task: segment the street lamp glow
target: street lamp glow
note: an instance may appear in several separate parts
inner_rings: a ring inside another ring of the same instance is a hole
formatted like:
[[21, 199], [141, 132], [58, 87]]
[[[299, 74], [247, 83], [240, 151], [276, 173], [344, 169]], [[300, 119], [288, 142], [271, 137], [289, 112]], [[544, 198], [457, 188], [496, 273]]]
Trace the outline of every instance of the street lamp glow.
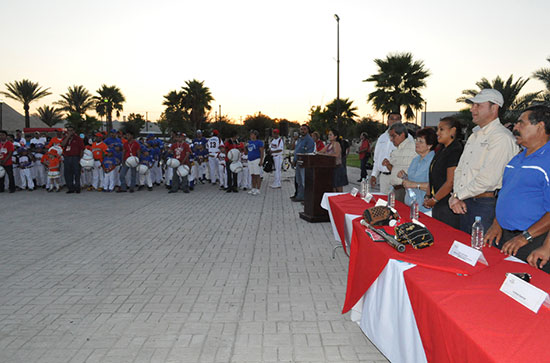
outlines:
[[339, 21], [340, 19], [338, 15], [336, 14], [334, 14], [334, 19], [335, 17], [336, 21]]

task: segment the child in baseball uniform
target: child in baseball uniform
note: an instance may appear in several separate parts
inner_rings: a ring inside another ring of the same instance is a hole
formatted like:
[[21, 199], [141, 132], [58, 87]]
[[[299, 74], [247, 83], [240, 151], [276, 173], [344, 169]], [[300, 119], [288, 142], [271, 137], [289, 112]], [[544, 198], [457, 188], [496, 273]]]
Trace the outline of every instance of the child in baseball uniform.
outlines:
[[102, 166], [104, 174], [103, 183], [103, 192], [111, 192], [114, 190], [116, 177], [117, 160], [114, 156], [114, 149], [110, 148], [106, 150], [106, 154], [103, 158], [102, 162]]
[[47, 182], [46, 177], [46, 171], [44, 166], [41, 161], [44, 154], [44, 144], [37, 144], [33, 153], [34, 160], [33, 164], [34, 176], [36, 182], [35, 184], [40, 187], [45, 187]]
[[225, 145], [220, 143], [219, 147], [219, 151], [216, 155], [216, 157], [218, 165], [218, 175], [220, 179], [220, 189], [221, 189], [225, 190], [227, 188], [227, 184], [226, 165], [226, 160]]
[[138, 190], [142, 189], [145, 184], [147, 185], [149, 191], [152, 191], [151, 169], [153, 165], [154, 161], [153, 157], [150, 153], [149, 149], [143, 147], [140, 156], [140, 165], [144, 165], [148, 168], [146, 173], [139, 173], [139, 185]]
[[60, 177], [61, 157], [58, 152], [55, 148], [51, 148], [41, 159], [42, 164], [46, 167], [47, 171], [47, 179], [48, 177], [47, 188], [48, 192], [51, 192], [55, 189], [58, 193], [60, 190]]
[[26, 148], [21, 148], [18, 150], [19, 158], [19, 166], [21, 177], [21, 189], [27, 189], [30, 191], [34, 191], [34, 183], [32, 177], [32, 171], [33, 159], [29, 152]]
[[239, 150], [241, 151], [241, 162], [243, 167], [242, 171], [238, 174], [238, 184], [241, 189], [244, 190], [250, 189], [251, 187], [250, 175], [248, 167], [248, 150], [244, 145], [242, 142], [239, 146]]

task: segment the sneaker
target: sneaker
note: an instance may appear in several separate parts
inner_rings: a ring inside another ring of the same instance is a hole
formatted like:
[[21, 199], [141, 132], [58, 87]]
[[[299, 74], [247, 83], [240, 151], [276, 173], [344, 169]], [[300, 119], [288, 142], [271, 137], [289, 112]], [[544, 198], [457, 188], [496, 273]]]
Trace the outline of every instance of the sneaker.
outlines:
[[255, 189], [255, 193], [254, 191], [253, 195], [260, 195], [260, 190], [259, 189]]
[[129, 190], [130, 193], [133, 193], [134, 191], [133, 187], [132, 189], [131, 187]]
[[254, 195], [255, 189], [252, 189], [247, 192], [247, 193], [252, 195], [253, 193]]

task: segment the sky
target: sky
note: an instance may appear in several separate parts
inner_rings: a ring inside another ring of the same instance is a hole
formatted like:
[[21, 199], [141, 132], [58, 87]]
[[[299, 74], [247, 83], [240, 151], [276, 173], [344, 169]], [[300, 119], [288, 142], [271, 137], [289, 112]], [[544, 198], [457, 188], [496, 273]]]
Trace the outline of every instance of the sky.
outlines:
[[[213, 94], [212, 113], [222, 108], [222, 114], [236, 121], [258, 112], [273, 117], [305, 122], [312, 106], [325, 105], [336, 98], [336, 65], [337, 23], [333, 14], [340, 16], [340, 97], [352, 100], [360, 117], [370, 115], [380, 118], [367, 102], [367, 95], [374, 90], [374, 84], [362, 81], [378, 71], [373, 60], [397, 52], [411, 52], [416, 60], [422, 60], [431, 74], [422, 93], [429, 111], [454, 111], [466, 106], [455, 102], [464, 89], [476, 88], [474, 84], [482, 78], [528, 77], [539, 68], [548, 67], [550, 29], [547, 16], [550, 12], [550, 2], [545, 0], [526, 0], [521, 2], [508, 0], [462, 1], [408, 0], [380, 1], [362, 0], [227, 1], [215, 0], [190, 1], [94, 0], [1, 0], [0, 5], [1, 22], [0, 91], [6, 91], [5, 83], [27, 78], [51, 89], [52, 95], [31, 104], [31, 112], [41, 105], [52, 105], [71, 85], [83, 85], [93, 94], [103, 84], [118, 86], [126, 98], [122, 115], [147, 112], [150, 120], [156, 121], [163, 110], [163, 95], [181, 88], [187, 80], [202, 80]], [[545, 87], [537, 80], [529, 80], [523, 92], [539, 91]], [[1, 95], [10, 106], [22, 113], [22, 105]]]

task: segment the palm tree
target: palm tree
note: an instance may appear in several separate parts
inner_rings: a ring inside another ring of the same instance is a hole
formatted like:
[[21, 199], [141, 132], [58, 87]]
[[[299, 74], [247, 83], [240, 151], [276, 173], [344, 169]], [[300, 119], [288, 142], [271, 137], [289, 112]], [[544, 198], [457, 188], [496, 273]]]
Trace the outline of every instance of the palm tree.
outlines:
[[39, 115], [39, 118], [46, 124], [51, 127], [53, 126], [60, 121], [62, 121], [62, 116], [59, 109], [46, 105], [38, 108], [37, 111]]
[[413, 119], [415, 115], [414, 111], [421, 109], [424, 102], [419, 90], [426, 86], [425, 80], [430, 74], [426, 68], [425, 70], [423, 61], [414, 61], [412, 53], [406, 53], [388, 54], [385, 59], [374, 59], [379, 69], [378, 73], [370, 76], [363, 82], [375, 82], [376, 90], [368, 95], [368, 102], [372, 102], [375, 110], [387, 114], [393, 112], [401, 112], [401, 108], [405, 107], [404, 115], [406, 119]]
[[206, 121], [206, 117], [207, 111], [211, 110], [210, 102], [214, 100], [208, 87], [204, 86], [204, 81], [199, 81], [195, 79], [191, 81], [186, 81], [186, 86], [182, 87], [184, 96], [184, 107], [188, 110], [191, 122], [195, 130], [200, 129], [202, 122]]
[[331, 103], [327, 104], [323, 112], [323, 116], [326, 121], [329, 128], [333, 128], [336, 127], [340, 128], [339, 132], [343, 135], [345, 135], [345, 131], [349, 125], [353, 125], [355, 122], [353, 118], [359, 116], [354, 112], [358, 109], [352, 105], [354, 103], [347, 98], [345, 99], [334, 99]]
[[62, 107], [59, 108], [60, 111], [65, 111], [69, 114], [74, 112], [82, 116], [84, 114], [90, 109], [94, 107], [95, 102], [92, 96], [88, 90], [84, 86], [80, 85], [74, 85], [73, 87], [69, 87], [67, 93], [60, 95], [62, 99], [53, 103]]
[[[541, 101], [545, 104], [549, 106], [550, 106], [550, 68], [541, 68], [533, 73], [533, 76], [544, 83], [546, 87], [546, 91], [541, 95]], [[550, 62], [550, 57], [548, 57], [546, 61]]]
[[512, 75], [505, 81], [499, 76], [498, 76], [492, 81], [487, 80], [487, 78], [483, 78], [478, 82], [475, 83], [479, 90], [471, 89], [463, 90], [461, 94], [465, 95], [458, 98], [456, 102], [466, 102], [467, 99], [473, 97], [483, 89], [491, 88], [500, 91], [504, 100], [503, 105], [499, 110], [499, 118], [503, 121], [508, 121], [515, 122], [521, 111], [526, 108], [535, 101], [539, 100], [540, 92], [536, 92], [528, 93], [522, 96], [519, 95], [522, 89], [529, 80], [529, 78], [524, 79], [520, 77], [515, 82]]
[[123, 109], [123, 103], [125, 102], [125, 98], [119, 88], [115, 86], [108, 86], [104, 84], [96, 92], [100, 95], [94, 97], [95, 102], [96, 112], [101, 116], [106, 116], [107, 124], [107, 130], [112, 130], [112, 115], [113, 111], [116, 111], [117, 118], [120, 114]]
[[163, 96], [164, 98], [163, 105], [167, 107], [161, 116], [161, 125], [167, 130], [188, 132], [192, 130], [188, 124], [189, 116], [185, 109], [184, 100], [184, 91], [174, 90]]
[[44, 97], [50, 95], [49, 88], [43, 89], [39, 85], [39, 84], [26, 79], [21, 80], [23, 81], [15, 81], [12, 83], [6, 83], [5, 85], [9, 92], [0, 92], [7, 97], [13, 99], [22, 103], [24, 108], [25, 116], [25, 127], [28, 128], [30, 127], [30, 120], [29, 107], [30, 103], [34, 101]]
[[171, 112], [182, 111], [184, 110], [184, 95], [183, 91], [179, 91], [173, 90], [175, 91], [170, 91], [168, 94], [163, 96], [164, 98], [163, 105], [166, 106], [166, 110]]

